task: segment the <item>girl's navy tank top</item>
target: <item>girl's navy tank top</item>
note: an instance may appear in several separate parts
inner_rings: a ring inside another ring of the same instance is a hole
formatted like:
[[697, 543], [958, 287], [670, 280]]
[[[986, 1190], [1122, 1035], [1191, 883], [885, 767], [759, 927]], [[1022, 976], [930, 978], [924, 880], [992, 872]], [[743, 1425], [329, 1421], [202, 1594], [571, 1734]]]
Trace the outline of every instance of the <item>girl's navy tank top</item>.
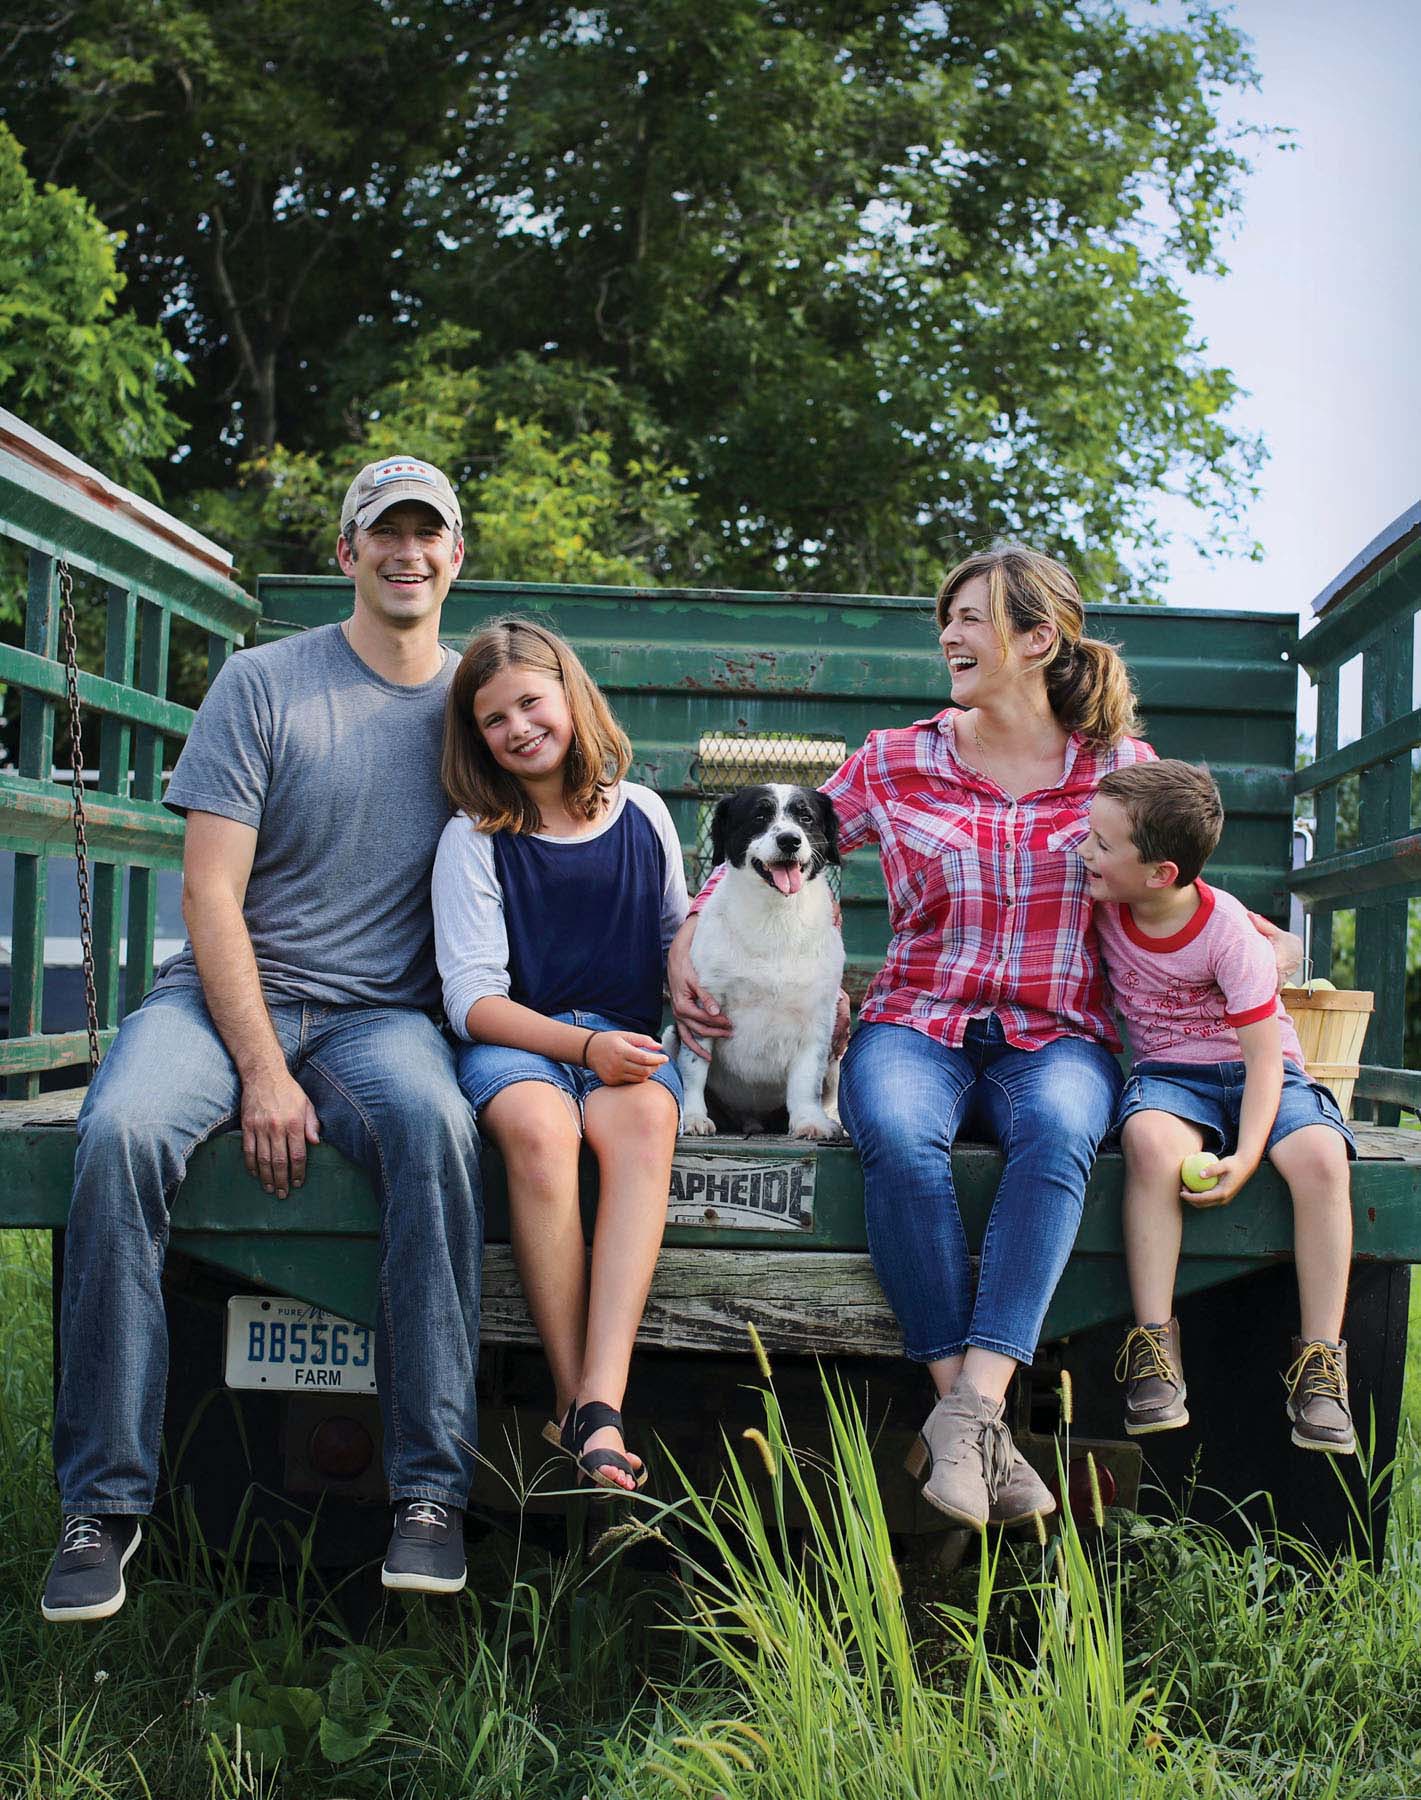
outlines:
[[628, 1029], [655, 1034], [661, 1019], [664, 957], [661, 942], [662, 903], [666, 880], [665, 851], [656, 830], [639, 807], [628, 798], [612, 827], [587, 840], [548, 842], [529, 835], [501, 831], [491, 838], [507, 933], [510, 998], [547, 1015], [575, 1011], [599, 1014]]

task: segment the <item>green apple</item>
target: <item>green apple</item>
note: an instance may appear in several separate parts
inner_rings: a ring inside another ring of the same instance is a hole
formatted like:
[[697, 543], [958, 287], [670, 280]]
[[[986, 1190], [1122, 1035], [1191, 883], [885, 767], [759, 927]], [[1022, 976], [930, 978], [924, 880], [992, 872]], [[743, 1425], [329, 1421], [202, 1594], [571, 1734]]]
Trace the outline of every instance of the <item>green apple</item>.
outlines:
[[1198, 1193], [1206, 1192], [1216, 1187], [1219, 1177], [1213, 1172], [1219, 1159], [1212, 1153], [1201, 1151], [1187, 1156], [1181, 1165], [1180, 1178], [1183, 1186], [1191, 1192]]
[[1308, 992], [1325, 991], [1335, 991], [1335, 984], [1327, 978], [1312, 978], [1307, 985]]

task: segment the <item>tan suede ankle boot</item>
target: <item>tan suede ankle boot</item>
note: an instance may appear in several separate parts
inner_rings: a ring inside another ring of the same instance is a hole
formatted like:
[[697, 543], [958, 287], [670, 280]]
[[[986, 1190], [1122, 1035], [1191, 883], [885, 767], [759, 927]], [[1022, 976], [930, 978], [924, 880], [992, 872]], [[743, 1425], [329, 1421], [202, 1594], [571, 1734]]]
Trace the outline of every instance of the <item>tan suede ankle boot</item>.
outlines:
[[931, 1466], [922, 1490], [923, 1498], [949, 1518], [979, 1531], [985, 1528], [993, 1501], [1010, 1473], [1013, 1448], [1008, 1430], [1002, 1419], [1002, 1402], [986, 1400], [966, 1377], [960, 1375], [952, 1392], [940, 1399], [926, 1421], [905, 1465], [915, 1479]]

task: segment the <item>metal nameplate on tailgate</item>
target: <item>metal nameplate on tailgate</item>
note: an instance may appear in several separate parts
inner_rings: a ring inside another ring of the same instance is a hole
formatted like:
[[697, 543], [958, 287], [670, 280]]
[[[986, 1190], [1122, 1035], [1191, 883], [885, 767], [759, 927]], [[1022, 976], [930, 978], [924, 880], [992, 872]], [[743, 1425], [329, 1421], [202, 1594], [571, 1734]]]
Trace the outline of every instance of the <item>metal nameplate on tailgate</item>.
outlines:
[[268, 1296], [241, 1295], [228, 1299], [226, 1323], [225, 1380], [229, 1388], [275, 1391], [307, 1392], [317, 1390], [360, 1393], [375, 1393], [374, 1331], [300, 1300]]
[[816, 1165], [812, 1153], [795, 1160], [761, 1158], [729, 1151], [690, 1151], [679, 1147], [672, 1168], [667, 1224], [714, 1229], [799, 1232], [812, 1229]]

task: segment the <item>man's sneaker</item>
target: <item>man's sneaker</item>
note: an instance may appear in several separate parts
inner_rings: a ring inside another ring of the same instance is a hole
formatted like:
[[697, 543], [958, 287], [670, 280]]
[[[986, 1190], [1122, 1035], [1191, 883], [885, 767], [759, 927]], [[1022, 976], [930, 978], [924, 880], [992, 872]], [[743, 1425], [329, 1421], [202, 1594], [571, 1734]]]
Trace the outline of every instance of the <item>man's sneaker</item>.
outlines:
[[1182, 1368], [1178, 1319], [1173, 1318], [1162, 1324], [1133, 1326], [1124, 1340], [1116, 1366], [1116, 1379], [1125, 1384], [1124, 1428], [1128, 1436], [1143, 1435], [1179, 1428], [1187, 1424], [1186, 1391]]
[[1035, 1515], [1046, 1517], [1057, 1511], [1057, 1502], [1051, 1491], [1032, 1466], [1013, 1445], [1010, 1465], [1007, 1475], [991, 1502], [987, 1516], [988, 1526], [1010, 1526], [1023, 1523]]
[[42, 1616], [48, 1621], [97, 1621], [114, 1615], [127, 1599], [123, 1570], [142, 1540], [139, 1518], [127, 1515], [72, 1514], [64, 1517], [59, 1544], [52, 1562], [41, 1604]]
[[1294, 1360], [1284, 1379], [1288, 1389], [1287, 1411], [1292, 1424], [1292, 1443], [1298, 1447], [1337, 1454], [1354, 1454], [1357, 1444], [1348, 1398], [1345, 1342], [1293, 1339]]
[[467, 1584], [462, 1510], [439, 1503], [417, 1499], [400, 1502], [396, 1508], [394, 1527], [382, 1568], [382, 1585], [387, 1589], [442, 1594], [458, 1593]]

